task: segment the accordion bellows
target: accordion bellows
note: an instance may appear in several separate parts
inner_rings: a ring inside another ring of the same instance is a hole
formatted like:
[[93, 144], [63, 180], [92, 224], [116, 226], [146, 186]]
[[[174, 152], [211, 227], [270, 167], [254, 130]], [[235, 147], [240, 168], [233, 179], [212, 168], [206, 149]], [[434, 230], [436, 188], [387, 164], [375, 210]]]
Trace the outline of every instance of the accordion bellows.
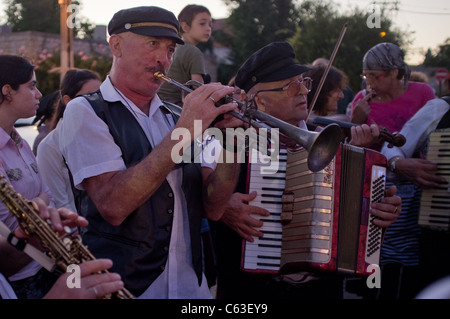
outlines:
[[[287, 274], [312, 269], [367, 275], [369, 265], [378, 264], [381, 247], [382, 229], [373, 224], [373, 217], [369, 214], [370, 202], [380, 201], [384, 197], [386, 177], [386, 159], [380, 153], [370, 150], [342, 144], [333, 161], [322, 171], [314, 173], [307, 168], [307, 152], [303, 149], [295, 151], [288, 150], [286, 155], [280, 154], [282, 164], [284, 156], [286, 165], [285, 170], [280, 164], [279, 173], [285, 175], [284, 180], [275, 187], [270, 184], [274, 177], [262, 183], [263, 177], [250, 176], [259, 172], [255, 168], [250, 169], [249, 190], [258, 192], [259, 204], [271, 212], [270, 222], [265, 222], [262, 230], [265, 238], [260, 238], [254, 243], [244, 243], [244, 249], [242, 267], [245, 271], [277, 273]], [[279, 193], [273, 193], [277, 188]]]

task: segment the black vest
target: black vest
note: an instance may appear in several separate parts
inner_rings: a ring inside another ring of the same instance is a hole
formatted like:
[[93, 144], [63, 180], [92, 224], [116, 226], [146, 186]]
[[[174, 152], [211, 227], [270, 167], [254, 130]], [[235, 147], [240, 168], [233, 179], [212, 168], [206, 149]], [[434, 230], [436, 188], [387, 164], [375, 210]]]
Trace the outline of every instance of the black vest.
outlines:
[[[113, 226], [104, 220], [99, 213], [94, 204], [85, 192], [80, 196], [79, 211], [89, 222], [87, 229], [83, 234], [83, 241], [97, 258], [111, 258], [115, 264], [110, 271], [120, 273], [126, 288], [136, 296], [140, 296], [163, 271], [166, 264], [171, 235], [174, 207], [174, 195], [169, 184], [166, 179], [151, 198], [127, 217], [121, 225]], [[152, 148], [144, 132], [138, 122], [126, 107], [120, 102], [105, 102], [99, 91], [85, 96], [99, 117], [107, 124], [116, 144], [120, 147], [124, 161], [127, 167], [137, 164], [151, 152]], [[189, 221], [193, 265], [200, 285], [202, 280], [201, 219], [203, 215], [202, 196], [202, 186], [201, 168], [199, 164], [186, 164], [182, 166], [183, 174], [182, 188], [187, 202]], [[166, 105], [166, 109], [171, 107]]]

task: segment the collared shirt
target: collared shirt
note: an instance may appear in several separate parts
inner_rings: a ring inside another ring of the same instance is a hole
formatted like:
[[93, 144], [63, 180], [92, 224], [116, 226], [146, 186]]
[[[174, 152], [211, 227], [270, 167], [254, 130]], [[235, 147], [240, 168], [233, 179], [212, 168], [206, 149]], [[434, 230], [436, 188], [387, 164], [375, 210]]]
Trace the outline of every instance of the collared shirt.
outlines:
[[50, 188], [55, 201], [55, 207], [59, 208], [61, 207], [65, 207], [75, 212], [77, 211], [74, 201], [74, 197], [70, 182], [70, 179], [67, 167], [59, 149], [59, 132], [62, 118], [54, 130], [48, 133], [46, 137], [39, 143], [39, 147], [37, 153], [37, 160], [40, 172], [45, 182]]
[[[60, 148], [69, 165], [73, 175], [75, 185], [81, 189], [81, 184], [84, 179], [102, 174], [126, 169], [120, 148], [116, 145], [105, 122], [96, 114], [86, 99], [81, 97], [73, 100], [67, 105], [61, 129]], [[212, 298], [205, 278], [203, 278], [201, 287], [198, 286], [198, 280], [192, 265], [191, 246], [187, 213], [187, 206], [182, 189], [182, 170], [178, 168], [171, 171], [166, 178], [174, 193], [174, 217], [167, 263], [164, 271], [139, 298], [181, 299], [200, 298]], [[153, 147], [159, 144], [172, 130], [174, 126], [172, 117], [163, 113], [159, 107], [163, 104], [157, 95], [153, 98], [148, 116], [114, 87], [108, 77], [101, 86], [100, 90], [105, 100], [110, 102], [121, 101], [135, 117], [141, 126]]]
[[[26, 141], [21, 138], [14, 127], [10, 136], [4, 130], [0, 128], [0, 174], [4, 175], [16, 192], [21, 194], [26, 199], [30, 200], [35, 198], [42, 192], [46, 193], [50, 200], [50, 206], [54, 205], [52, 196], [49, 189], [43, 181], [39, 172], [35, 157], [30, 147]], [[8, 279], [12, 281], [23, 279], [34, 275], [40, 270], [41, 266], [36, 262], [32, 261], [19, 271]], [[16, 217], [11, 214], [6, 206], [0, 202], [0, 219], [7, 225], [9, 229], [16, 229], [19, 225]]]
[[[203, 141], [203, 145], [201, 161], [202, 167], [209, 168], [214, 171], [217, 167], [218, 161], [220, 161], [220, 155], [222, 148], [220, 139], [215, 139], [214, 137], [206, 136], [207, 138]], [[296, 126], [304, 130], [308, 130], [306, 123], [303, 119]]]
[[4, 276], [0, 273], [0, 299], [17, 299], [17, 297], [13, 289]]

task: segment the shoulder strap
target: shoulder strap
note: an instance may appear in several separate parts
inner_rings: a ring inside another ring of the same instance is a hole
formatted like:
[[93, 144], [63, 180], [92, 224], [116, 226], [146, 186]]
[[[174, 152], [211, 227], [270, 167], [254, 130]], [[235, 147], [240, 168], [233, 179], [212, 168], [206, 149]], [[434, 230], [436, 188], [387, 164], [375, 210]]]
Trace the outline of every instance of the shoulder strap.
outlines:
[[175, 124], [177, 122], [181, 115], [182, 108], [179, 106], [169, 102], [163, 101], [163, 106], [162, 104], [161, 109], [164, 113], [169, 114], [169, 113], [173, 115], [172, 116], [174, 120]]
[[450, 104], [450, 94], [448, 94], [441, 97], [441, 98], [446, 101], [446, 102]]
[[[446, 112], [439, 123], [436, 129], [440, 129], [449, 128], [450, 126], [450, 108], [449, 111]], [[446, 95], [440, 98], [444, 100], [450, 105], [450, 95]]]

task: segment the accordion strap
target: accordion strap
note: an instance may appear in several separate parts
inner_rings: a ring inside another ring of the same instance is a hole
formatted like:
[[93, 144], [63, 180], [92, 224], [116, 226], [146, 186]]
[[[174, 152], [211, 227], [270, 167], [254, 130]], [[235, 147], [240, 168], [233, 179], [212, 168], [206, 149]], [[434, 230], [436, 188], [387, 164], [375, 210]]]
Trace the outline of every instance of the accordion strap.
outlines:
[[[449, 111], [446, 112], [439, 123], [436, 129], [440, 129], [449, 128], [450, 126], [450, 108]], [[446, 95], [442, 97], [440, 97], [444, 100], [450, 105], [450, 95]]]

